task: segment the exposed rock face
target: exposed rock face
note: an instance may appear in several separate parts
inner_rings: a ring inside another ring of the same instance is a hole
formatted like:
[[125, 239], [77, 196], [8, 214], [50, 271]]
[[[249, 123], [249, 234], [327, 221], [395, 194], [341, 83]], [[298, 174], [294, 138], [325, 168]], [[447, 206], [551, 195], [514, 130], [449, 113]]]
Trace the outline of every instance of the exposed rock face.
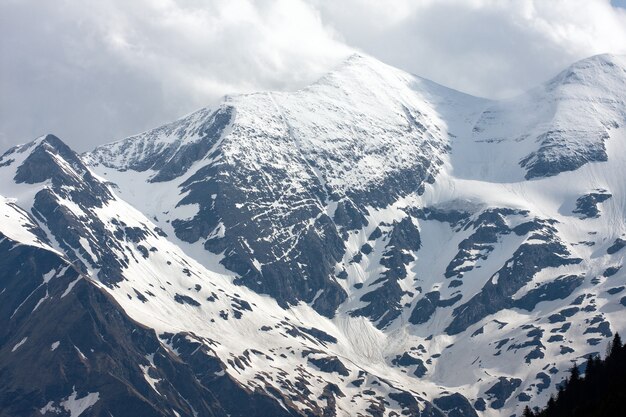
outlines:
[[[571, 137], [573, 132], [560, 130], [555, 130], [540, 134], [537, 138], [541, 146], [539, 150], [531, 153], [520, 161], [520, 166], [527, 169], [526, 179], [538, 178], [556, 175], [562, 172], [575, 170], [589, 162], [598, 162], [607, 161], [608, 157], [605, 147], [605, 142], [609, 137], [606, 132], [599, 132], [595, 133], [594, 142], [587, 147], [570, 152], [568, 148], [561, 144]], [[556, 162], [554, 159], [555, 153], [553, 148], [559, 148], [559, 153]]]
[[580, 219], [594, 218], [598, 217], [600, 214], [599, 204], [607, 200], [612, 196], [605, 190], [598, 190], [598, 192], [590, 193], [580, 197], [576, 201], [576, 207], [573, 212], [581, 215]]
[[478, 417], [478, 415], [467, 399], [458, 393], [452, 394], [440, 397], [434, 400], [434, 404], [442, 410], [447, 412], [448, 417]]
[[[337, 305], [346, 298], [344, 291], [334, 280], [334, 265], [341, 260], [344, 250], [344, 245], [333, 222], [323, 210], [317, 198], [324, 193], [316, 184], [309, 184], [310, 191], [305, 189], [294, 194], [288, 173], [282, 170], [271, 170], [273, 189], [267, 190], [267, 172], [254, 171], [244, 172], [236, 166], [208, 166], [199, 170], [180, 186], [186, 195], [178, 204], [182, 205], [197, 204], [200, 208], [198, 214], [187, 220], [176, 220], [172, 222], [176, 235], [182, 240], [192, 243], [202, 239], [204, 248], [214, 253], [224, 253], [222, 264], [239, 275], [239, 282], [261, 293], [271, 294], [284, 305], [295, 304], [300, 300], [313, 303], [319, 312], [332, 316]], [[282, 200], [282, 207], [271, 208], [278, 197]], [[288, 207], [298, 207], [288, 213], [280, 214]], [[217, 194], [223, 197], [213, 199]]]
[[501, 409], [505, 402], [512, 394], [516, 388], [520, 386], [522, 381], [514, 378], [508, 379], [504, 377], [500, 377], [497, 383], [495, 384], [488, 390], [486, 392], [488, 399], [492, 400], [491, 407], [495, 409]]
[[539, 230], [529, 237], [530, 242], [523, 243], [501, 269], [486, 283], [478, 294], [473, 297], [466, 303], [455, 308], [453, 313], [454, 318], [446, 330], [450, 334], [457, 334], [481, 319], [504, 308], [510, 308], [514, 303], [511, 297], [533, 278], [533, 276], [543, 269], [548, 268], [555, 268], [566, 265], [579, 264], [583, 259], [573, 257], [556, 235], [556, 230], [548, 224], [539, 225]]
[[621, 238], [617, 238], [609, 248], [607, 248], [607, 253], [611, 255], [614, 254], [618, 252], [626, 246], [626, 240]]
[[350, 313], [355, 316], [366, 316], [377, 322], [377, 327], [383, 328], [400, 315], [403, 307], [400, 303], [402, 297], [405, 293], [398, 282], [407, 277], [407, 265], [416, 258], [410, 253], [418, 252], [421, 244], [419, 231], [410, 217], [406, 217], [399, 222], [393, 224], [388, 239], [380, 264], [387, 268], [382, 277], [368, 285], [377, 287], [363, 296], [359, 299], [370, 304]]
[[15, 148], [3, 155], [3, 160], [7, 160], [14, 154], [22, 153], [28, 155], [15, 170], [14, 181], [18, 184], [50, 184], [40, 188], [34, 196], [31, 209], [33, 216], [44, 224], [51, 233], [59, 247], [84, 274], [89, 270], [97, 269], [100, 280], [109, 285], [113, 285], [123, 279], [121, 271], [128, 263], [128, 257], [118, 257], [111, 249], [124, 251], [124, 240], [138, 241], [132, 233], [146, 234], [155, 232], [145, 228], [134, 231], [125, 227], [122, 221], [112, 227], [104, 223], [96, 213], [114, 198], [109, 188], [95, 177], [78, 156], [59, 139], [52, 135], [47, 135], [33, 144]]
[[5, 325], [0, 332], [0, 414], [8, 416], [65, 414], [72, 409], [88, 410], [89, 415], [144, 416], [189, 416], [199, 414], [210, 416], [265, 416], [269, 415], [286, 416], [301, 415], [295, 410], [286, 410], [266, 395], [248, 392], [221, 371], [223, 366], [211, 351], [205, 350], [195, 356], [194, 361], [188, 360], [181, 345], [175, 344], [176, 354], [160, 343], [154, 330], [148, 329], [130, 319], [113, 299], [58, 255], [47, 250], [21, 245], [3, 237], [0, 249], [3, 253], [11, 252], [11, 258], [0, 256], [0, 284], [13, 295], [2, 299], [0, 318]]

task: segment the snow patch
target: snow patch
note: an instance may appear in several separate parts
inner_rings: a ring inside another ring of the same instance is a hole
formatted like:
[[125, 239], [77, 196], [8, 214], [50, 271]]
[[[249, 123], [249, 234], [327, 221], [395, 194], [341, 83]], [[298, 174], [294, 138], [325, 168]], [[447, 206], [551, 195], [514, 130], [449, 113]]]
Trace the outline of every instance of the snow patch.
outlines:
[[74, 287], [82, 277], [80, 276], [73, 281], [71, 282], [70, 283], [60, 298], [62, 298], [69, 294]]
[[60, 406], [66, 411], [70, 413], [70, 417], [78, 417], [83, 414], [86, 410], [93, 406], [99, 399], [99, 392], [89, 393], [85, 396], [81, 398], [77, 398], [78, 395], [75, 388], [73, 392], [66, 400], [60, 402]]
[[12, 349], [11, 352], [14, 352], [20, 347], [27, 341], [28, 337], [24, 337], [21, 341], [16, 344]]

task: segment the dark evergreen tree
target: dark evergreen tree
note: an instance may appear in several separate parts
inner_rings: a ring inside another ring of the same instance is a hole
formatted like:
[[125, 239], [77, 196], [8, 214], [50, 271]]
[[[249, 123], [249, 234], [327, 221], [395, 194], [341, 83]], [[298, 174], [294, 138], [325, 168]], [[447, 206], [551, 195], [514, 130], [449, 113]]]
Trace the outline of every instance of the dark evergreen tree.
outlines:
[[604, 361], [597, 357], [588, 357], [584, 376], [580, 376], [580, 370], [576, 364], [570, 369], [570, 375], [560, 386], [556, 398], [551, 396], [545, 408], [537, 413], [525, 409], [523, 416], [554, 417], [622, 417], [626, 414], [624, 410], [626, 403], [626, 348], [622, 343], [619, 334], [615, 334], [614, 338], [607, 346], [607, 356]]
[[580, 372], [577, 364], [575, 362], [574, 364], [570, 370], [569, 384], [576, 383], [580, 381]]
[[535, 415], [529, 407], [530, 406], [526, 406], [524, 409], [522, 416], [523, 417], [534, 417]]
[[619, 333], [616, 333], [614, 338], [611, 344], [611, 348], [610, 351], [609, 356], [617, 358], [620, 354], [620, 352], [622, 348], [622, 342]]

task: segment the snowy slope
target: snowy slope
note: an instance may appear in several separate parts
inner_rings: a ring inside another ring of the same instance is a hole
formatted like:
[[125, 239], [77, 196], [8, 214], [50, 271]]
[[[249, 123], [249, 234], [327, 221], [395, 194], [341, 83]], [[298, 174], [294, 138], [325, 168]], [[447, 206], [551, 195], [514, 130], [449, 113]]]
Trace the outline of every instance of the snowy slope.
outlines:
[[[7, 152], [0, 160], [2, 214], [8, 219], [0, 230], [12, 240], [58, 252], [74, 264], [93, 285], [110, 294], [130, 318], [155, 330], [162, 345], [199, 373], [228, 378], [248, 391], [259, 393], [287, 412], [317, 415], [375, 415], [490, 416], [519, 414], [524, 405], [544, 404], [574, 361], [581, 364], [586, 354], [603, 352], [610, 334], [626, 330], [626, 275], [623, 271], [626, 198], [626, 58], [602, 55], [578, 62], [548, 82], [521, 96], [498, 102], [467, 96], [358, 54], [308, 88], [290, 93], [265, 93], [228, 97], [216, 109], [204, 109], [163, 127], [101, 147], [79, 158], [57, 138], [48, 136]], [[159, 378], [148, 370], [160, 367], [150, 360], [140, 367], [149, 386], [159, 393]]]
[[[221, 264], [240, 275], [239, 281], [258, 292], [270, 294], [283, 305], [292, 305], [301, 300], [311, 303], [318, 312], [330, 316], [347, 295], [337, 277], [336, 263], [345, 255], [347, 233], [365, 226], [369, 206], [383, 207], [406, 195], [420, 193], [441, 169], [448, 148], [449, 132], [436, 107], [456, 109], [455, 118], [468, 118], [483, 101], [445, 89], [392, 68], [367, 57], [357, 55], [310, 87], [294, 93], [263, 93], [228, 98], [217, 110], [203, 120], [198, 119], [199, 112], [173, 124], [194, 132], [182, 139], [179, 129], [159, 129], [97, 149], [86, 158], [105, 177], [117, 184], [122, 196], [151, 217], [172, 226], [171, 233], [182, 241], [200, 246], [221, 257]], [[168, 149], [157, 154], [152, 151], [157, 146]], [[126, 149], [133, 149], [130, 163]]]
[[458, 176], [475, 179], [486, 179], [492, 182], [517, 182], [523, 177], [528, 179], [552, 176], [564, 171], [576, 170], [588, 162], [607, 161], [606, 143], [610, 131], [621, 126], [626, 115], [625, 104], [626, 87], [624, 83], [626, 58], [622, 56], [599, 55], [576, 63], [544, 84], [518, 97], [495, 103], [484, 111], [474, 125], [471, 133], [472, 143], [476, 147], [469, 164], [458, 163]]
[[[62, 157], [74, 158], [58, 138], [49, 135], [35, 142], [20, 160], [3, 157], [2, 174], [9, 178], [20, 178], [18, 173], [28, 171], [31, 175], [24, 178], [24, 183], [11, 184], [1, 191], [19, 188], [24, 195], [34, 195], [31, 210], [42, 228], [37, 231], [52, 242], [53, 249], [27, 234], [29, 229], [37, 227], [25, 220], [27, 214], [15, 215], [2, 225], [14, 242], [39, 246], [55, 253], [65, 252], [76, 269], [85, 273], [68, 283], [60, 295], [39, 294], [47, 285], [46, 277], [26, 299], [36, 307], [18, 305], [9, 318], [49, 308], [72, 292], [82, 278], [110, 294], [130, 318], [156, 331], [165, 350], [173, 352], [200, 374], [210, 369], [209, 379], [228, 378], [245, 390], [262, 396], [289, 415], [306, 411], [316, 414], [333, 411], [347, 416], [353, 410], [362, 390], [367, 390], [377, 396], [408, 395], [402, 381], [396, 381], [386, 372], [379, 376], [380, 364], [361, 363], [353, 347], [342, 336], [337, 324], [320, 316], [306, 305], [285, 311], [274, 300], [233, 284], [233, 277], [210, 271], [188, 256], [169, 240], [151, 221], [111, 192], [102, 199], [89, 199], [81, 191], [108, 186], [97, 178], [86, 174], [84, 165], [70, 163]], [[157, 378], [149, 370], [156, 366], [149, 357], [146, 364], [138, 364], [146, 381], [158, 395], [166, 395], [168, 381]], [[72, 392], [43, 398], [37, 409], [48, 407], [48, 411], [54, 412]], [[54, 179], [30, 169], [33, 157]], [[356, 406], [364, 412], [370, 405], [369, 400], [358, 400]], [[395, 404], [388, 407], [399, 412], [408, 405]], [[361, 386], [347, 384], [354, 379], [363, 379]], [[235, 410], [237, 415], [248, 415], [249, 410]], [[58, 228], [52, 224], [74, 225], [70, 228]], [[54, 168], [46, 163], [52, 161], [58, 165]], [[423, 398], [419, 403], [431, 407]], [[3, 290], [12, 288], [7, 281]], [[64, 176], [58, 174], [57, 169], [63, 169]], [[25, 229], [20, 235], [13, 230]]]

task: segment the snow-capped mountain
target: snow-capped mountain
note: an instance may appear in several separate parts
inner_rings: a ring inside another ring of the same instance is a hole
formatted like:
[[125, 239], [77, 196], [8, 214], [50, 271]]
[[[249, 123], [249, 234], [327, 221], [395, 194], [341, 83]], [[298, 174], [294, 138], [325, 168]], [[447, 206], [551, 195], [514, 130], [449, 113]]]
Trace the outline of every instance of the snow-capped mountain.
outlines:
[[603, 352], [609, 335], [626, 329], [626, 274], [621, 270], [626, 242], [626, 57], [602, 55], [579, 61], [543, 85], [510, 100], [492, 101], [466, 95], [356, 54], [313, 85], [292, 93], [263, 93], [226, 97], [219, 107], [201, 110], [168, 125], [78, 155], [52, 134], [8, 150], [0, 159], [0, 252], [0, 376], [0, 414], [10, 415], [301, 416], [404, 415], [441, 417], [519, 415], [525, 405], [543, 405], [574, 363], [582, 363], [585, 355]]

